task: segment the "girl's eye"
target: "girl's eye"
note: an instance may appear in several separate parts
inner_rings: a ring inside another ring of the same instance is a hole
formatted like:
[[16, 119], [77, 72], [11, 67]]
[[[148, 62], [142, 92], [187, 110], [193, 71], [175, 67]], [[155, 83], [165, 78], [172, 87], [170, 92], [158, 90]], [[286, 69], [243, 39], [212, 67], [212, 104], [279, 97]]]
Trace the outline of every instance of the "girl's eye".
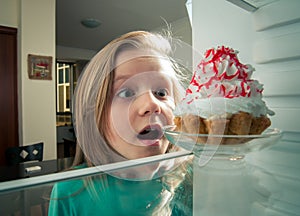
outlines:
[[154, 93], [155, 95], [160, 98], [164, 98], [169, 95], [169, 93], [167, 89], [160, 89], [156, 91], [154, 91]]
[[122, 90], [118, 92], [117, 96], [121, 97], [122, 98], [127, 98], [131, 97], [135, 95], [135, 92], [133, 90], [129, 89], [125, 88], [127, 89], [122, 89]]

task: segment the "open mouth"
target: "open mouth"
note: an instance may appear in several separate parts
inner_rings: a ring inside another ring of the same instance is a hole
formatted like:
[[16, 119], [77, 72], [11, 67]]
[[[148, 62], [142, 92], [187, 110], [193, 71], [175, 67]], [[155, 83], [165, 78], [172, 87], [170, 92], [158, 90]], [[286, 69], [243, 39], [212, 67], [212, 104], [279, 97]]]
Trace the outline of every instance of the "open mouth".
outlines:
[[160, 138], [164, 135], [163, 134], [161, 127], [158, 125], [150, 125], [146, 127], [137, 135], [137, 137], [138, 139], [143, 140], [153, 140], [162, 139]]

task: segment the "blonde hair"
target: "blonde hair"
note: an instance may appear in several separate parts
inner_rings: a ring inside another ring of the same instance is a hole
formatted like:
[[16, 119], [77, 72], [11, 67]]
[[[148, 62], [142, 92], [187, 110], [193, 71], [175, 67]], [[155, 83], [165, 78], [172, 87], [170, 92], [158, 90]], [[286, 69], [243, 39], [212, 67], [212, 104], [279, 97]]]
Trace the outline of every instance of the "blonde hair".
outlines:
[[[112, 41], [99, 52], [88, 64], [80, 78], [75, 91], [74, 116], [74, 125], [78, 144], [84, 153], [88, 162], [95, 165], [99, 165], [126, 160], [107, 145], [107, 134], [109, 133], [108, 124], [108, 109], [112, 96], [112, 90], [114, 74], [114, 70], [116, 66], [116, 58], [120, 52], [133, 49], [140, 50], [150, 50], [159, 56], [170, 61], [176, 74], [177, 78], [172, 80], [174, 85], [174, 97], [175, 105], [183, 95], [183, 90], [181, 80], [182, 75], [179, 67], [171, 57], [172, 53], [171, 40], [170, 34], [163, 35], [144, 31], [134, 31], [123, 35]], [[78, 164], [82, 162], [82, 153], [77, 153], [74, 164]], [[169, 151], [175, 151], [178, 149], [174, 146], [170, 144]]]
[[[114, 75], [114, 70], [116, 66], [116, 58], [119, 53], [128, 50], [149, 50], [163, 58], [169, 60], [175, 72], [176, 78], [172, 80], [174, 88], [174, 101], [176, 105], [182, 97], [184, 92], [181, 81], [182, 75], [179, 67], [172, 58], [171, 36], [168, 31], [163, 34], [153, 33], [142, 31], [134, 31], [123, 35], [112, 41], [99, 52], [95, 56], [89, 63], [81, 76], [76, 88], [74, 106], [74, 125], [78, 144], [75, 159], [73, 165], [78, 165], [85, 161], [90, 166], [116, 162], [126, 160], [126, 159], [112, 149], [108, 144], [107, 135], [109, 132], [107, 124], [109, 116], [108, 111], [112, 96], [112, 91]], [[164, 192], [164, 202], [157, 206], [155, 212], [164, 213], [164, 215], [170, 214], [170, 209], [164, 207], [166, 203], [170, 202], [174, 194], [175, 189], [184, 178], [184, 167], [177, 167], [174, 175], [167, 175], [162, 178], [167, 189]], [[168, 152], [177, 151], [179, 148], [169, 143]], [[91, 188], [93, 188], [91, 181], [90, 182]]]

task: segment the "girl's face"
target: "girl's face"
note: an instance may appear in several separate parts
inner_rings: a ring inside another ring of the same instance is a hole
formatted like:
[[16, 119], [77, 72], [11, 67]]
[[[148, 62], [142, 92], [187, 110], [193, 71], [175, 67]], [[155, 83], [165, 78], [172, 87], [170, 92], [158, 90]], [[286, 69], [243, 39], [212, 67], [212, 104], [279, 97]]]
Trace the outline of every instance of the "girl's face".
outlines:
[[166, 153], [169, 143], [163, 136], [162, 126], [173, 124], [173, 112], [174, 106], [173, 85], [171, 79], [173, 79], [175, 73], [170, 64], [167, 60], [159, 59], [151, 57], [139, 57], [125, 62], [116, 67], [113, 85], [113, 97], [111, 105], [109, 109], [109, 128], [108, 139], [112, 148], [127, 159], [134, 159]]

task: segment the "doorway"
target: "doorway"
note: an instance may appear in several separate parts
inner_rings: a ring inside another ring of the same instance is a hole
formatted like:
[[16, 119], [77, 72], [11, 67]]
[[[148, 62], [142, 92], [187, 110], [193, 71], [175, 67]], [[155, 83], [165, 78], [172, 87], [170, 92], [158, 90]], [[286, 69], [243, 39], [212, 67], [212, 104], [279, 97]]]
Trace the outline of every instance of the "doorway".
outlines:
[[72, 62], [60, 61], [56, 61], [56, 78], [57, 76], [56, 85], [56, 117], [57, 139], [57, 158], [61, 159], [64, 158], [74, 157], [75, 153], [76, 145], [76, 137], [74, 131], [72, 118], [73, 114], [73, 109], [72, 105], [73, 101], [73, 97], [77, 82], [81, 72], [85, 66], [88, 61], [80, 61]]
[[15, 28], [0, 26], [0, 104], [1, 102], [0, 109], [0, 166], [6, 165], [5, 158], [5, 151], [8, 147], [19, 146], [19, 137], [18, 114], [18, 85], [17, 78], [18, 80], [17, 67], [17, 29]]

